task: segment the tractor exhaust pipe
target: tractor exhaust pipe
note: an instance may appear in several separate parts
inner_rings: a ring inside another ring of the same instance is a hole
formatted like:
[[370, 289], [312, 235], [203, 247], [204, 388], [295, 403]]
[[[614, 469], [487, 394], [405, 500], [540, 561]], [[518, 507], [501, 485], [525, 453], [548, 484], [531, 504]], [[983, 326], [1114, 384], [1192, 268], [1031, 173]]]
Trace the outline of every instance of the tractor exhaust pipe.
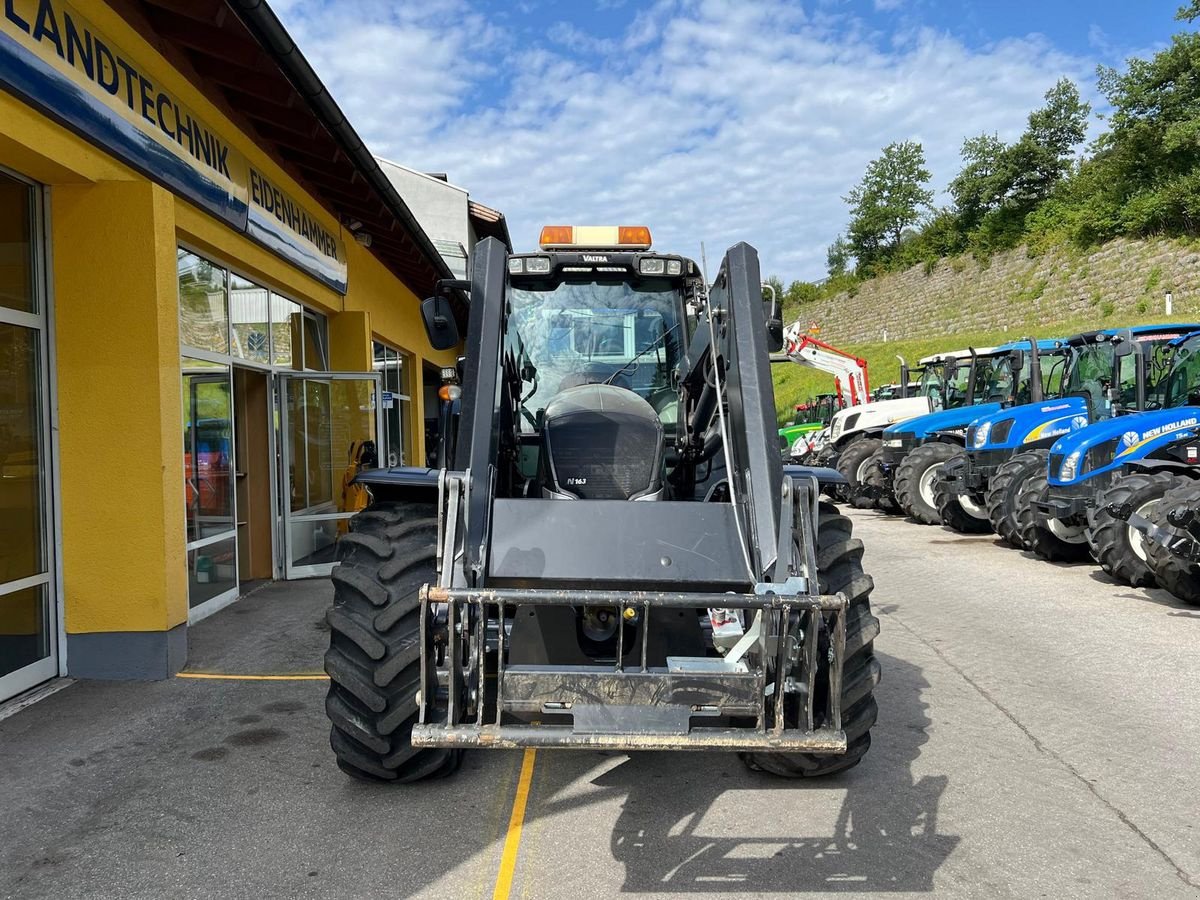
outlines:
[[975, 373], [977, 363], [978, 355], [976, 351], [973, 347], [967, 347], [971, 359], [968, 380], [966, 400], [964, 405], [969, 406], [974, 405]]
[[910, 377], [910, 371], [907, 363], [903, 356], [897, 354], [896, 358], [900, 361], [900, 399], [907, 399], [909, 394], [908, 389], [908, 385]]
[[1044, 398], [1041, 363], [1037, 338], [1031, 337], [1027, 339], [1030, 343], [1030, 380], [1031, 402], [1040, 403]]

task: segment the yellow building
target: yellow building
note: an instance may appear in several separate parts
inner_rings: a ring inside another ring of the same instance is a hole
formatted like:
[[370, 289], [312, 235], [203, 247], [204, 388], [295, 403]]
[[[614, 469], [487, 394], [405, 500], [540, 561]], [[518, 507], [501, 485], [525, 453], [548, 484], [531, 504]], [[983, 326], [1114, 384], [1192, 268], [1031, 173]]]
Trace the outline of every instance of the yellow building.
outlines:
[[455, 354], [432, 351], [420, 324], [419, 303], [450, 270], [265, 4], [247, 1], [6, 0], [0, 10], [0, 700], [58, 674], [112, 678], [159, 678], [177, 672], [186, 660], [186, 626], [236, 599], [251, 582], [326, 573], [357, 498], [344, 479], [365, 456], [408, 465], [425, 460], [425, 395]]

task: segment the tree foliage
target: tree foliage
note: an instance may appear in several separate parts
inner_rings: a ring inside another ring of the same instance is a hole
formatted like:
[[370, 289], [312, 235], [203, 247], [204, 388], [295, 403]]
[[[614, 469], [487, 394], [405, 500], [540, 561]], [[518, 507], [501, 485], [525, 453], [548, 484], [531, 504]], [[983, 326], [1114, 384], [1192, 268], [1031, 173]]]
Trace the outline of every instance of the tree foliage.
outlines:
[[851, 219], [848, 232], [848, 242], [859, 266], [870, 267], [879, 262], [885, 262], [895, 254], [907, 229], [919, 221], [923, 211], [929, 208], [934, 193], [926, 187], [931, 177], [926, 165], [924, 151], [920, 143], [909, 141], [893, 142], [884, 148], [880, 157], [870, 162], [862, 181], [851, 190], [845, 199], [851, 205]]
[[1085, 247], [1120, 236], [1200, 236], [1200, 35], [1192, 25], [1200, 19], [1200, 0], [1191, 0], [1177, 11], [1176, 19], [1189, 24], [1162, 50], [1147, 59], [1131, 58], [1122, 69], [1099, 67], [1097, 84], [1108, 105], [1106, 130], [1082, 152], [1092, 111], [1074, 83], [1064, 77], [1046, 92], [1042, 106], [1029, 113], [1023, 133], [1008, 143], [993, 132], [966, 138], [961, 147], [961, 168], [947, 186], [948, 206], [934, 209], [923, 145], [907, 139], [889, 144], [844, 198], [850, 208], [849, 228], [827, 248], [828, 279], [821, 285], [789, 286], [785, 295], [790, 306], [822, 298], [881, 272], [923, 264], [932, 273], [940, 258], [970, 252], [980, 257], [1025, 243], [1032, 248], [1066, 240]]

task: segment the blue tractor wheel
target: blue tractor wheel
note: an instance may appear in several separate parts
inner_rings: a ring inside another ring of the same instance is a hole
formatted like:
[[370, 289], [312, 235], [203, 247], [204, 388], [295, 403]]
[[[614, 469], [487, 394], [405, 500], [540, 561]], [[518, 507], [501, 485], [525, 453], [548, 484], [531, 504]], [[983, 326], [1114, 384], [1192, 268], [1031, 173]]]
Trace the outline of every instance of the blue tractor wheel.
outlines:
[[1089, 523], [1088, 541], [1101, 568], [1113, 578], [1134, 587], [1153, 586], [1156, 582], [1148, 557], [1146, 536], [1126, 522], [1113, 516], [1108, 510], [1109, 506], [1127, 507], [1132, 513], [1148, 519], [1168, 490], [1177, 485], [1178, 476], [1168, 472], [1151, 473], [1137, 473], [1120, 477], [1099, 495]]
[[[1148, 558], [1158, 584], [1177, 598], [1192, 606], [1200, 606], [1200, 567], [1190, 559], [1174, 553], [1158, 541], [1147, 541]], [[1149, 518], [1154, 525], [1167, 528], [1178, 534], [1180, 530], [1174, 527], [1167, 518], [1171, 510], [1183, 510], [1200, 511], [1200, 481], [1189, 478], [1182, 479], [1163, 495], [1162, 501], [1156, 506]]]
[[1001, 465], [989, 482], [986, 500], [989, 520], [993, 529], [1005, 543], [1018, 550], [1029, 549], [1020, 538], [1016, 519], [1017, 499], [1029, 478], [1047, 469], [1048, 450], [1040, 449], [1017, 454]]

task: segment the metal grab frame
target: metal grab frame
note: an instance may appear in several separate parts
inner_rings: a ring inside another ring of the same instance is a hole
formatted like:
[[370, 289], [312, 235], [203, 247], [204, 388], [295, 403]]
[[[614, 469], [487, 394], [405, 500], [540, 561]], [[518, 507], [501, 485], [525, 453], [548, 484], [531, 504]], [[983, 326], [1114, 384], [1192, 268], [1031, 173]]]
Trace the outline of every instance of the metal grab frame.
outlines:
[[[436, 664], [424, 628], [444, 605], [446, 634], [445, 657], [447, 700], [443, 719], [430, 696], [421, 695], [419, 720], [412, 730], [413, 747], [503, 748], [546, 747], [626, 750], [640, 749], [844, 753], [848, 742], [842, 728], [842, 687], [848, 601], [844, 594], [822, 595], [816, 591], [815, 533], [819, 485], [814, 478], [784, 477], [775, 581], [756, 584], [754, 593], [729, 593], [466, 587], [424, 585], [419, 596], [422, 627], [421, 684], [437, 684]], [[628, 609], [641, 614], [639, 663], [627, 667], [623, 624], [618, 625], [616, 659], [612, 666], [505, 666], [505, 621], [509, 606], [612, 606], [622, 624]], [[669, 658], [667, 668], [648, 666], [649, 620], [653, 609], [730, 608], [756, 611], [742, 650], [753, 652], [756, 665], [746, 666], [736, 648], [726, 657]], [[827, 718], [817, 726], [816, 689], [822, 631], [828, 636]], [[485, 681], [488, 627], [494, 615], [496, 622], [495, 704], [486, 703]], [[573, 726], [508, 724], [504, 715], [572, 714]], [[754, 717], [754, 727], [691, 727], [692, 716]], [[798, 693], [803, 701], [798, 727], [786, 727], [787, 703], [774, 700]], [[476, 673], [475, 695], [464, 709], [462, 673], [467, 666]], [[801, 557], [793, 567], [793, 522], [802, 522]], [[468, 627], [473, 631], [474, 650], [466, 650], [462, 638]], [[799, 662], [803, 680], [799, 685], [790, 677]], [[774, 677], [768, 677], [768, 658], [774, 657]]]

